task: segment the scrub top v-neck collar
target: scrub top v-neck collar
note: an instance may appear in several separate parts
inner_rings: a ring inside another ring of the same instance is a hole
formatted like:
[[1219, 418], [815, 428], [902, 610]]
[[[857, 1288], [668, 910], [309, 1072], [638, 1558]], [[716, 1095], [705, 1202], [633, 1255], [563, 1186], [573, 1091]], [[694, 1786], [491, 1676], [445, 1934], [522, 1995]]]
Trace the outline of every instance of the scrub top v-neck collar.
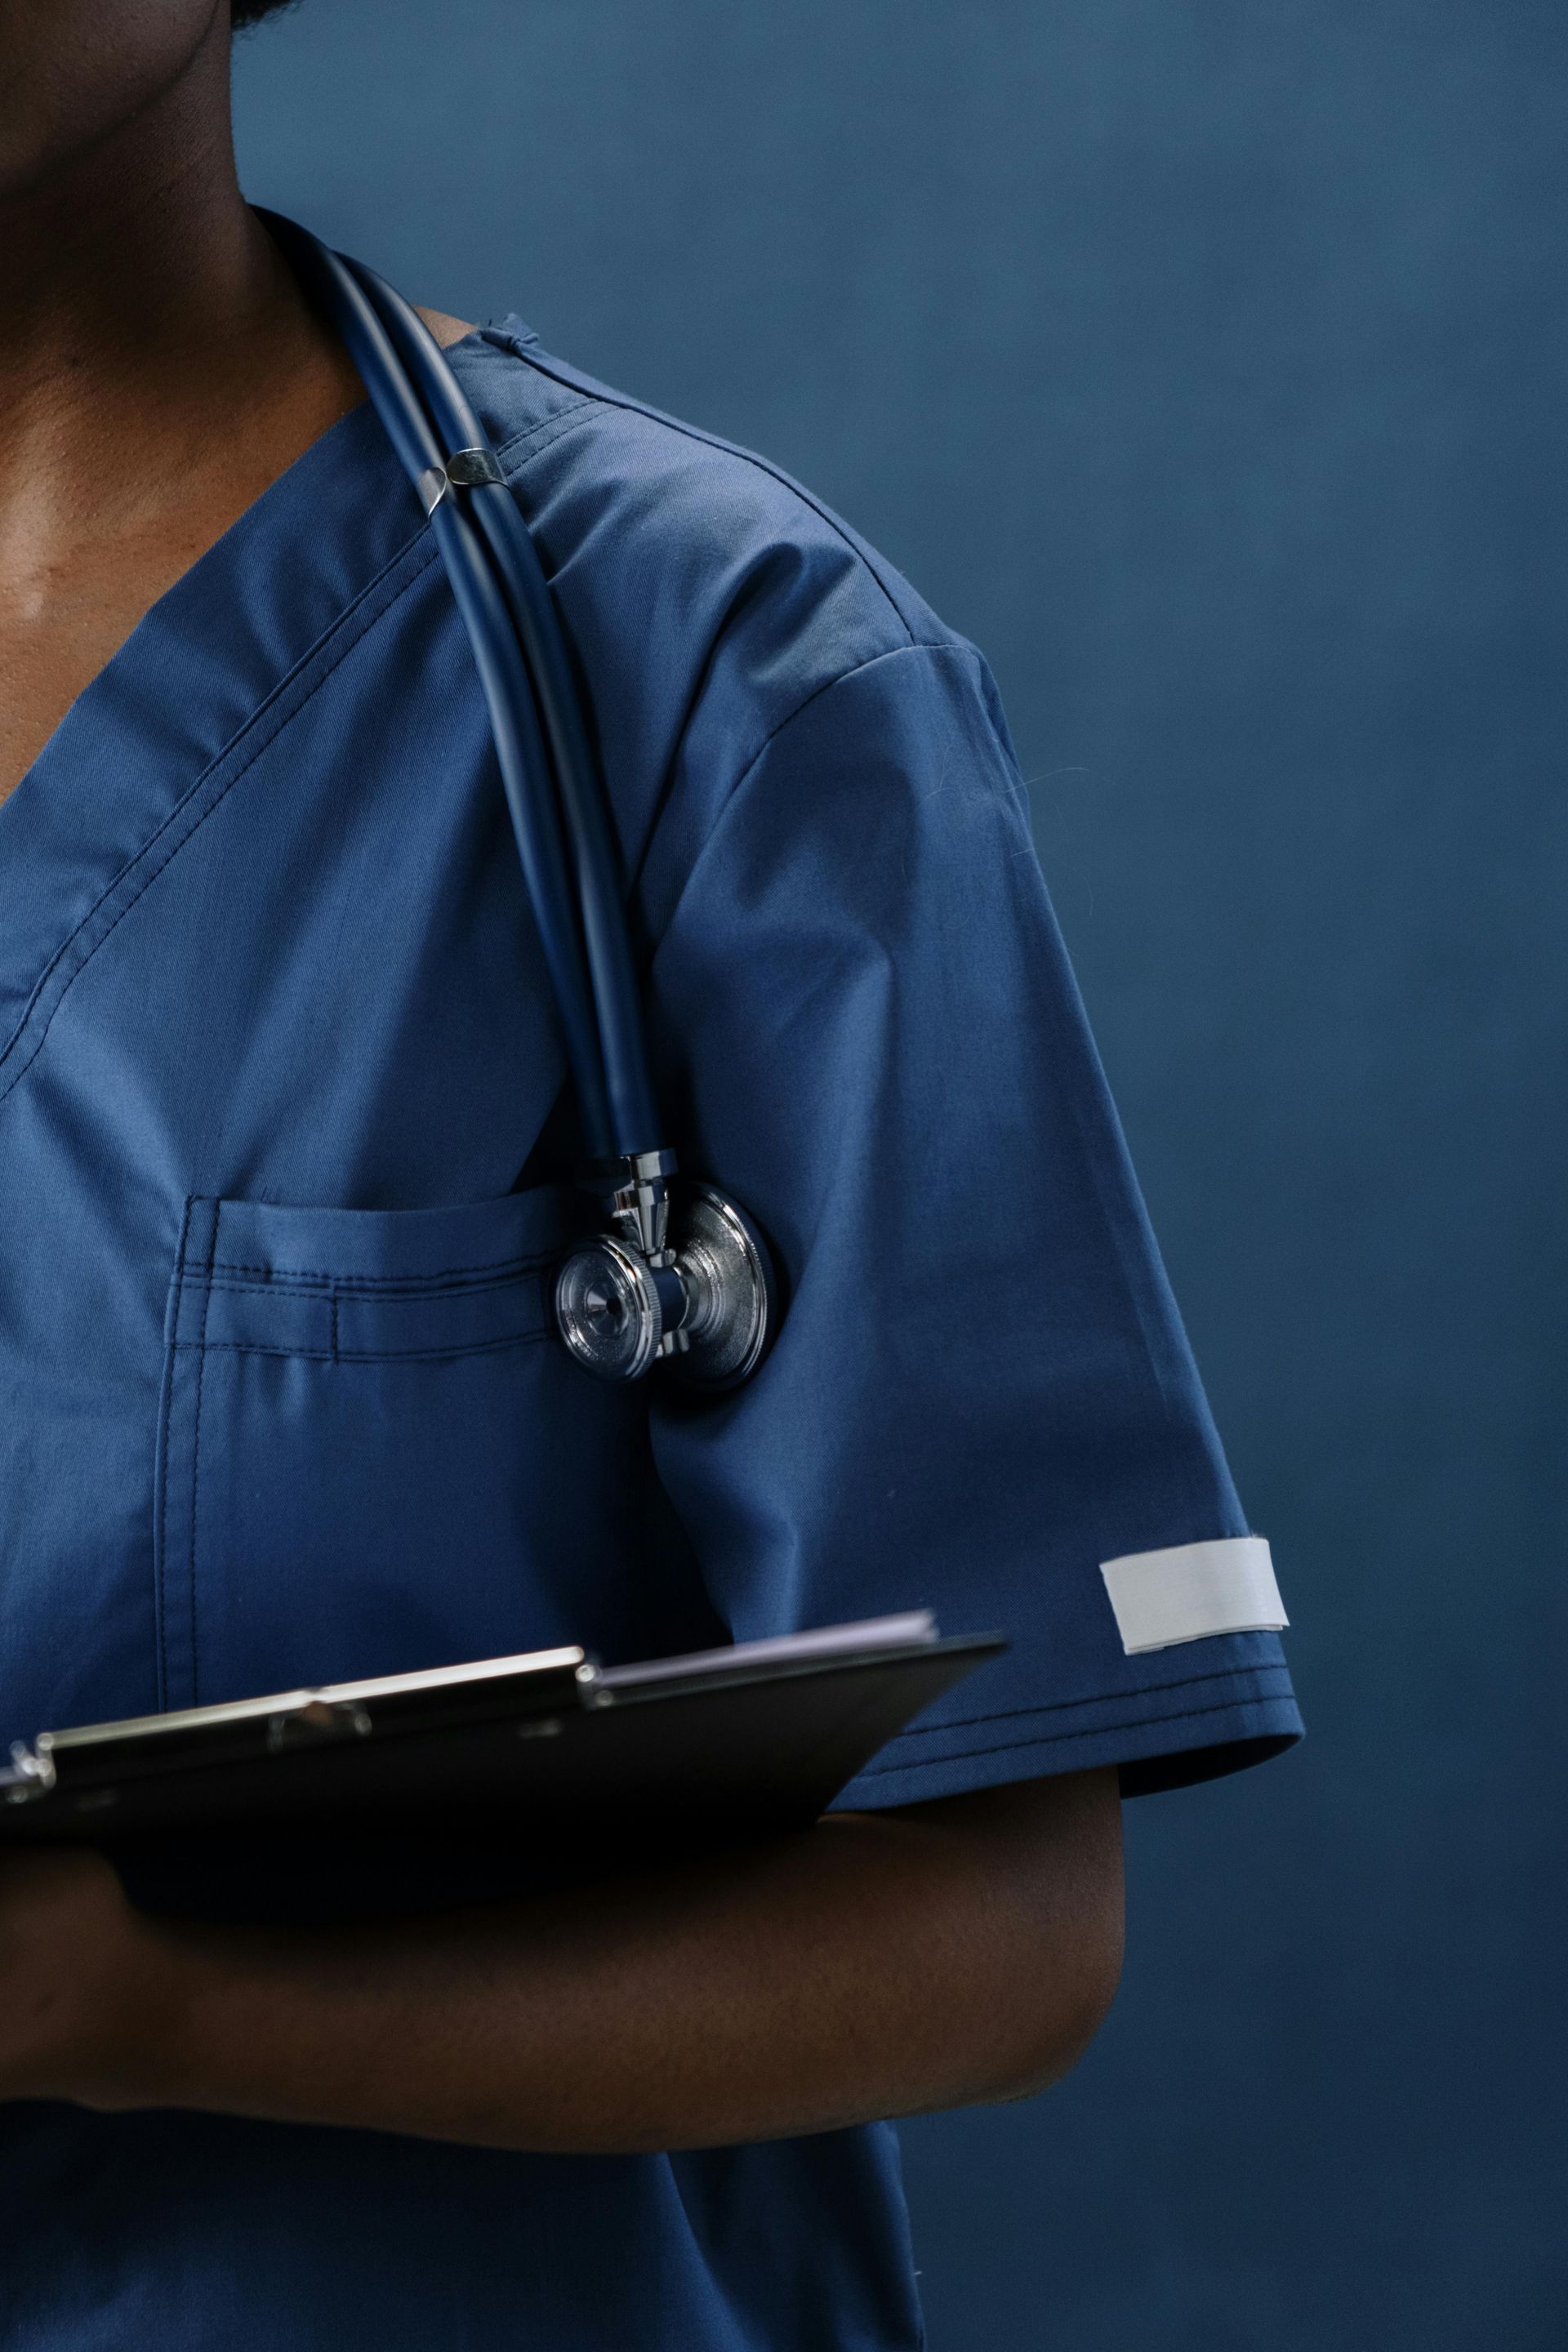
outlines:
[[431, 557], [416, 502], [368, 404], [362, 401], [312, 441], [153, 604], [68, 708], [30, 768], [0, 807], [0, 1111], [76, 972], [202, 816], [224, 770], [244, 761], [246, 740], [313, 689], [313, 659], [360, 608], [368, 621]]

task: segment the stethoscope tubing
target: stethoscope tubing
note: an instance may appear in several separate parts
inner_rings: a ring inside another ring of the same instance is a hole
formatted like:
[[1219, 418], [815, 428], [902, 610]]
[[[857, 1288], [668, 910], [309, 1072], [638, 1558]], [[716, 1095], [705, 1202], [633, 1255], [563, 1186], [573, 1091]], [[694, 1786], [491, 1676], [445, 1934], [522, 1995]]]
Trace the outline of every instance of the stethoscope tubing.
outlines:
[[[562, 1029], [577, 1102], [584, 1150], [591, 1158], [609, 1158], [617, 1149], [605, 1082], [604, 1047], [584, 950], [575, 914], [575, 897], [548, 754], [530, 676], [509, 608], [476, 524], [454, 498], [440, 499], [428, 517], [470, 643], [491, 725], [502, 784]], [[405, 473], [415, 487], [432, 468], [442, 474], [451, 450], [443, 449], [372, 297], [340, 257], [290, 224], [268, 214], [268, 223], [322, 295]]]
[[[616, 1153], [628, 1156], [658, 1150], [663, 1142], [649, 1076], [638, 987], [629, 940], [619, 863], [597, 767], [591, 750], [553, 601], [532, 536], [509, 488], [499, 480], [471, 487], [466, 501], [488, 543], [495, 572], [521, 644], [550, 755], [574, 879], [588, 971], [602, 1049], [610, 1123]], [[412, 306], [366, 265], [343, 257], [376, 312], [451, 451], [478, 448], [493, 455], [488, 437], [430, 331]]]

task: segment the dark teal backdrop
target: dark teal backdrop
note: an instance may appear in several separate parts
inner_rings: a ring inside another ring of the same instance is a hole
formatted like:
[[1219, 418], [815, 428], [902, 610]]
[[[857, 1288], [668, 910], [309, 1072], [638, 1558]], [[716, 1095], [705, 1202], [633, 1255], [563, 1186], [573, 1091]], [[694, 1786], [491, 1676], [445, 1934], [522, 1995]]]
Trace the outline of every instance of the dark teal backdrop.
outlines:
[[1564, 463], [1568, 16], [1559, 0], [310, 0], [242, 47], [237, 93], [246, 185], [384, 268], [419, 299], [478, 319], [513, 307], [580, 365], [780, 459], [847, 512], [993, 660], [1035, 793], [1040, 848], [1245, 1498], [1279, 1560], [1310, 1742], [1245, 1780], [1131, 1809], [1130, 1960], [1113, 2019], [1075, 2077], [1032, 2105], [921, 2122], [905, 2141], [935, 2352], [1553, 2352], [1568, 2339], [1561, 1688], [1565, 1657], [1563, 1064], [1568, 995]]

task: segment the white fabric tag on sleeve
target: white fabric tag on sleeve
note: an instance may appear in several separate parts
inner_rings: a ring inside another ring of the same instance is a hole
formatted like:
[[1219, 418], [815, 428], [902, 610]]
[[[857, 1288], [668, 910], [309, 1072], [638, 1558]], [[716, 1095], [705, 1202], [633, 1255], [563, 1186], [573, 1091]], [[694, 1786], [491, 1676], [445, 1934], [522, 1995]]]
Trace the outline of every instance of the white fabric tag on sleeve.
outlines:
[[1125, 1653], [1131, 1654], [1232, 1633], [1283, 1630], [1288, 1624], [1266, 1539], [1252, 1536], [1194, 1543], [1125, 1556], [1102, 1563], [1101, 1570]]

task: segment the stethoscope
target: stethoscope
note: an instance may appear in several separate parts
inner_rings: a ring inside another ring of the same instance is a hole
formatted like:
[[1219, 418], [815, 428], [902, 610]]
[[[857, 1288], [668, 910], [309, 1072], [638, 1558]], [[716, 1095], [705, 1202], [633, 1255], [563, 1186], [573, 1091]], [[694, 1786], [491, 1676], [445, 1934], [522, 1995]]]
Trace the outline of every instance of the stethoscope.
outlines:
[[426, 513], [479, 667], [514, 834], [565, 1042], [585, 1158], [581, 1181], [599, 1201], [605, 1231], [568, 1255], [556, 1277], [552, 1300], [558, 1332], [577, 1362], [605, 1380], [634, 1381], [662, 1361], [687, 1384], [713, 1391], [739, 1385], [759, 1364], [776, 1320], [772, 1270], [765, 1244], [743, 1209], [711, 1184], [678, 1179], [676, 1155], [665, 1143], [651, 1084], [642, 1012], [608, 813], [553, 604], [534, 545], [486, 435], [433, 336], [412, 307], [371, 269], [330, 249], [297, 225], [265, 211], [259, 215], [338, 331]]

